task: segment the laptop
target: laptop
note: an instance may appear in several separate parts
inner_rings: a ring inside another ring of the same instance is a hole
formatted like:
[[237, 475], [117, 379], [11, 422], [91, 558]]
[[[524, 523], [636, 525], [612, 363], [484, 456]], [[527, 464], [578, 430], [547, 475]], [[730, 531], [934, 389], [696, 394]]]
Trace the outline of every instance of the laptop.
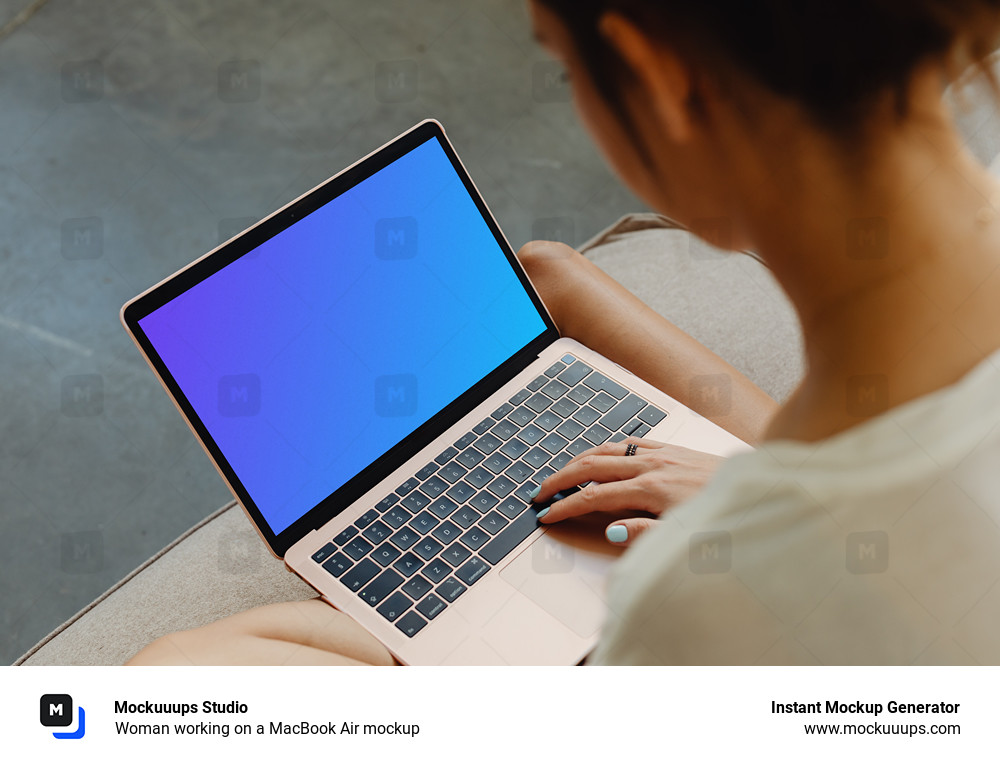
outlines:
[[727, 456], [747, 445], [599, 354], [561, 335], [438, 122], [428, 119], [130, 301], [121, 310], [121, 320], [271, 551], [333, 606], [357, 620], [403, 664], [576, 664], [594, 647], [607, 609], [604, 592], [607, 572], [622, 551], [603, 540], [604, 525], [585, 518], [546, 527], [538, 523], [529, 493], [574, 456], [603, 442], [642, 436]]

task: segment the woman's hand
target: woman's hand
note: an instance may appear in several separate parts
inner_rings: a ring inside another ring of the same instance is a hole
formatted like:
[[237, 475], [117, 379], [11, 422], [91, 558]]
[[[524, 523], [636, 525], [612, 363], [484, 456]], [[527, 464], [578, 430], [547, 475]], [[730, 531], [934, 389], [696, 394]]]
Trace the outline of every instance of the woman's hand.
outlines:
[[[595, 511], [614, 512], [642, 511], [658, 516], [673, 506], [696, 494], [711, 477], [724, 458], [680, 447], [642, 439], [630, 439], [626, 442], [604, 444], [582, 453], [542, 483], [534, 502], [542, 507], [537, 516], [544, 523], [553, 523]], [[613, 522], [606, 529], [607, 540], [615, 544], [628, 545], [657, 522], [653, 518], [633, 517]], [[573, 494], [548, 504], [557, 493], [572, 489], [587, 482], [593, 482]], [[629, 443], [637, 445], [634, 454], [626, 455]]]

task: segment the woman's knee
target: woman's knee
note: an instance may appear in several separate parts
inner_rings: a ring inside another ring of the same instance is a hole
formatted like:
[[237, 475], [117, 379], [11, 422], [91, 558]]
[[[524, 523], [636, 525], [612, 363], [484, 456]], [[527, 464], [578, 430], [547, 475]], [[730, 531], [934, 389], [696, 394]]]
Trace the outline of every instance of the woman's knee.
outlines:
[[531, 281], [557, 322], [560, 311], [561, 296], [565, 294], [573, 281], [582, 277], [581, 261], [585, 259], [581, 254], [566, 244], [540, 240], [528, 242], [518, 251], [517, 257]]

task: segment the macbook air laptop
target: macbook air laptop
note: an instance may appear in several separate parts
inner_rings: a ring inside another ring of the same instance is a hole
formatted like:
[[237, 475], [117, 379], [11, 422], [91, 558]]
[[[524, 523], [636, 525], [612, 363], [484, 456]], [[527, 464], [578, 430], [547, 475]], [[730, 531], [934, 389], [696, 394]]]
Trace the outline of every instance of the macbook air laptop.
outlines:
[[645, 437], [722, 455], [748, 448], [741, 441], [590, 349], [561, 335], [448, 140], [440, 123], [425, 121], [129, 302], [120, 314], [126, 327], [273, 554], [335, 607], [357, 620], [405, 664], [575, 664], [594, 647], [605, 612], [605, 576], [621, 550], [604, 542], [601, 524], [578, 520], [543, 528], [529, 497], [540, 482], [582, 451], [610, 440]]

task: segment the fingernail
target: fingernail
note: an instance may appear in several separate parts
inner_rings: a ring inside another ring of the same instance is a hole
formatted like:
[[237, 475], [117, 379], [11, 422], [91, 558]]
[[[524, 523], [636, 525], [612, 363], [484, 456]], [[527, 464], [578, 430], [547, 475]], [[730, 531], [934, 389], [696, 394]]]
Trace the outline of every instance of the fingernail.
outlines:
[[539, 495], [540, 489], [540, 485], [533, 490], [529, 493], [529, 495], [530, 499], [534, 500]]
[[622, 525], [613, 525], [607, 529], [606, 536], [609, 541], [613, 543], [623, 543], [627, 541], [628, 537], [628, 532], [626, 527]]
[[537, 513], [537, 518], [540, 520], [545, 517], [548, 513], [550, 509], [551, 508], [547, 507]]

